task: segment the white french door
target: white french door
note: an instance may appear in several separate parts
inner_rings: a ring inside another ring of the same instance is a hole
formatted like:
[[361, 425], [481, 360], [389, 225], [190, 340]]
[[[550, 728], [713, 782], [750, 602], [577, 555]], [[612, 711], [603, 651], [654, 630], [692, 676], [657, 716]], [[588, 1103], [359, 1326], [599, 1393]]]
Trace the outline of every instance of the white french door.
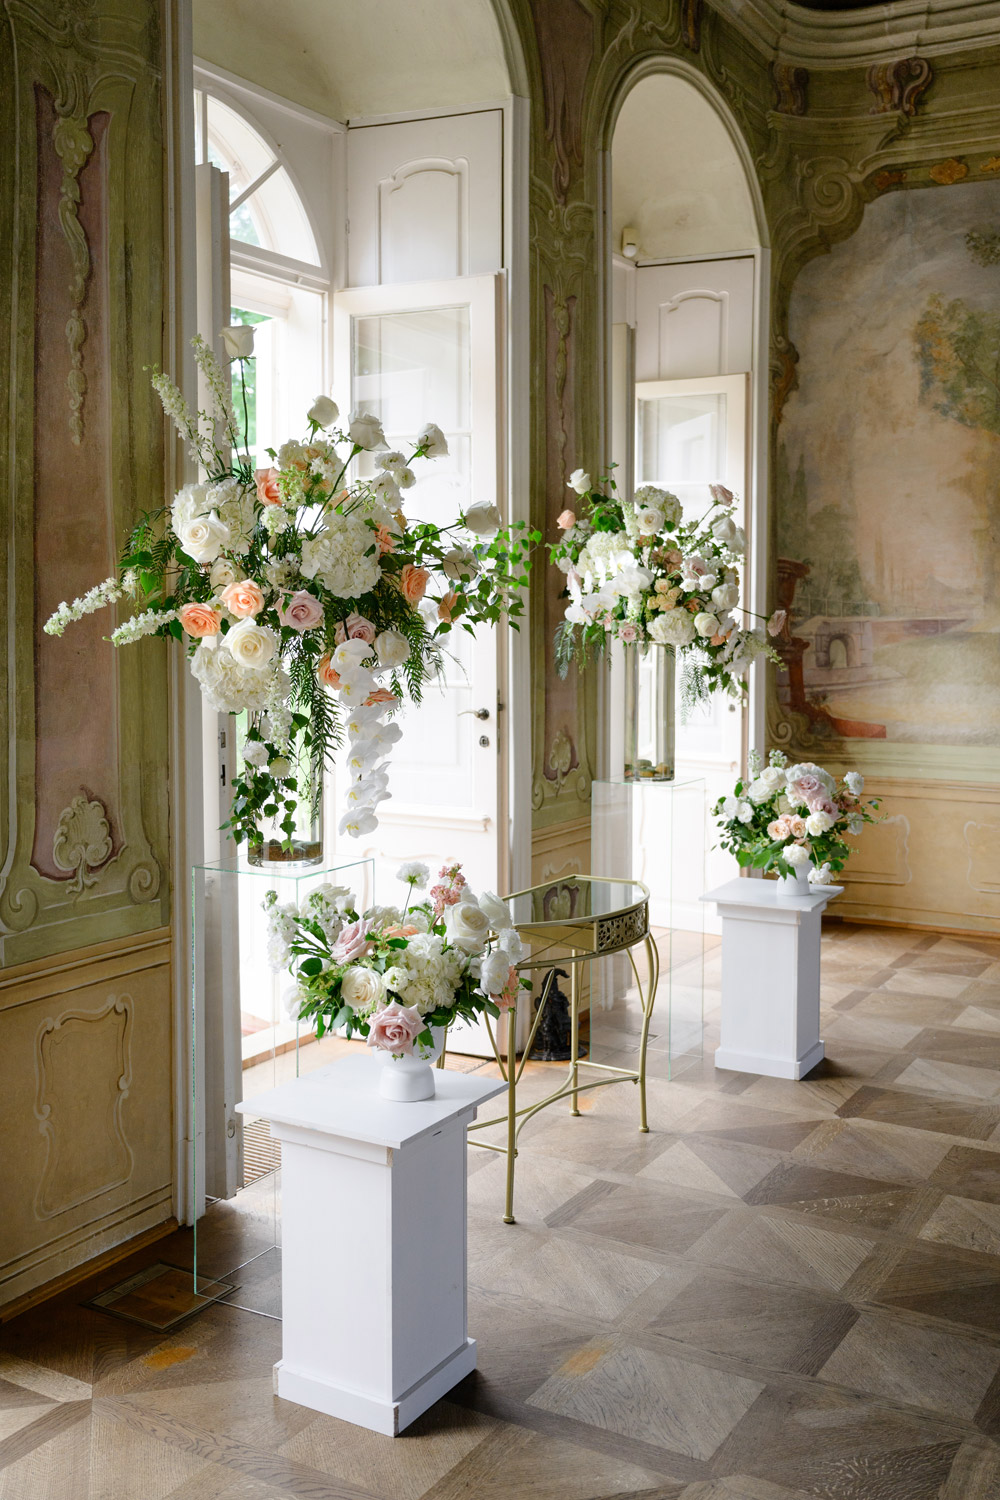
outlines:
[[[392, 284], [345, 290], [334, 295], [334, 394], [343, 407], [378, 414], [390, 446], [404, 450], [427, 420], [438, 423], [448, 437], [449, 457], [417, 464], [417, 483], [403, 496], [407, 515], [436, 523], [449, 523], [474, 501], [495, 504], [507, 515], [502, 456], [501, 277], [492, 275], [435, 282]], [[393, 750], [390, 772], [391, 799], [379, 805], [380, 826], [370, 838], [339, 843], [338, 856], [374, 858], [376, 900], [388, 904], [402, 896], [394, 877], [401, 861], [420, 858], [436, 871], [445, 860], [461, 860], [473, 890], [505, 888], [508, 844], [504, 694], [498, 691], [507, 671], [502, 631], [481, 630], [473, 637], [459, 627], [445, 638], [446, 662], [442, 680], [428, 684], [422, 704], [405, 706], [398, 719], [404, 735]], [[334, 776], [331, 824], [337, 821], [343, 777]]]

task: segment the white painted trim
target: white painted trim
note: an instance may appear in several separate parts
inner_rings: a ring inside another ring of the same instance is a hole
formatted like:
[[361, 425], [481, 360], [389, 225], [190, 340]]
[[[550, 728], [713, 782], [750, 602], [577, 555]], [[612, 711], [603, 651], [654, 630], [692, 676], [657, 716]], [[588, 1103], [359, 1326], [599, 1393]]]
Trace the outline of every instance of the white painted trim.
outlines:
[[[762, 247], [755, 250], [752, 364], [750, 382], [750, 405], [748, 435], [750, 464], [746, 512], [748, 519], [748, 555], [744, 581], [749, 609], [761, 615], [766, 614], [768, 603], [769, 498], [770, 302], [770, 248]], [[750, 669], [748, 707], [743, 720], [745, 733], [744, 756], [752, 747], [764, 751], [766, 735], [767, 663], [759, 659]]]
[[322, 128], [332, 134], [340, 135], [346, 132], [347, 127], [344, 123], [280, 96], [215, 64], [194, 56], [192, 63], [197, 81], [197, 75], [203, 75], [214, 83], [220, 83], [226, 88], [244, 92], [252, 98], [261, 98], [274, 107]]
[[461, 115], [504, 111], [510, 100], [506, 98], [450, 107], [437, 107], [376, 115], [349, 117], [347, 124], [347, 129], [356, 129], [433, 119], [445, 119]]

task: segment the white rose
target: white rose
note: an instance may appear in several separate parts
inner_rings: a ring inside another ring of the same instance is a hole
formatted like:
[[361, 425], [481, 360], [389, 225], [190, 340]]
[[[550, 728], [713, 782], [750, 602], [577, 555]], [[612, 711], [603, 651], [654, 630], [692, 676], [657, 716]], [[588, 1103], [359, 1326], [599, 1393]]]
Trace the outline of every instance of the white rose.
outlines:
[[847, 773], [844, 778], [845, 784], [848, 790], [851, 794], [856, 796], [860, 795], [864, 788], [864, 778], [862, 774], [858, 772], [853, 771]]
[[746, 544], [746, 536], [743, 528], [736, 526], [732, 537], [727, 544], [730, 551], [734, 554], [740, 556], [745, 552]]
[[256, 767], [261, 767], [266, 763], [269, 753], [266, 744], [259, 740], [246, 742], [243, 752], [244, 761]]
[[502, 524], [501, 514], [496, 505], [479, 502], [469, 507], [463, 518], [463, 524], [476, 535], [487, 537], [494, 535]]
[[371, 969], [361, 966], [354, 966], [347, 969], [343, 976], [341, 986], [341, 1000], [356, 1012], [366, 1012], [371, 1010], [383, 999], [385, 992], [385, 983], [382, 975]]
[[706, 612], [700, 612], [694, 616], [694, 622], [695, 631], [704, 638], [709, 638], [717, 634], [720, 629], [720, 623], [718, 617], [714, 614]]
[[757, 779], [774, 792], [785, 785], [785, 772], [781, 767], [769, 765], [762, 769]]
[[314, 422], [320, 427], [326, 429], [332, 426], [339, 416], [339, 408], [331, 399], [324, 395], [318, 395], [315, 399], [307, 414], [307, 419]]
[[468, 581], [476, 577], [479, 571], [479, 565], [474, 553], [471, 548], [457, 544], [443, 557], [442, 568], [447, 578], [453, 581]]
[[222, 548], [230, 542], [230, 530], [214, 511], [204, 515], [195, 517], [181, 526], [177, 533], [183, 551], [197, 563], [202, 564], [214, 562]]
[[234, 659], [243, 667], [262, 670], [268, 666], [275, 654], [276, 640], [272, 630], [257, 625], [252, 618], [246, 618], [225, 634], [225, 644]]
[[800, 844], [792, 844], [785, 847], [781, 852], [781, 857], [795, 869], [800, 869], [810, 862], [810, 852]]
[[748, 824], [753, 821], [754, 811], [753, 804], [745, 800], [739, 803], [737, 815], [739, 821], [744, 824]]
[[729, 583], [724, 583], [716, 586], [712, 591], [712, 602], [718, 609], [723, 611], [732, 609], [737, 605], [739, 598], [739, 590], [736, 585]]
[[735, 797], [731, 796], [724, 799], [721, 811], [724, 818], [728, 821], [734, 820], [737, 816], [739, 807], [739, 802]]
[[369, 450], [384, 446], [385, 440], [381, 422], [378, 417], [371, 413], [355, 412], [349, 420], [348, 434], [352, 443], [364, 449]]
[[750, 785], [747, 791], [747, 797], [752, 803], [761, 804], [766, 801], [773, 795], [774, 787], [765, 782], [762, 777], [757, 777]]
[[651, 505], [640, 507], [637, 514], [641, 535], [653, 535], [659, 532], [664, 526], [664, 517], [663, 512]]
[[253, 355], [255, 329], [252, 325], [236, 324], [221, 329], [221, 335], [226, 352], [230, 360], [248, 358]]
[[232, 562], [225, 558], [220, 557], [212, 565], [210, 573], [210, 582], [213, 589], [219, 592], [233, 582], [240, 581], [244, 575]]
[[580, 495], [586, 494], [591, 488], [591, 479], [589, 474], [580, 467], [571, 473], [567, 486]]
[[812, 837], [817, 837], [827, 832], [833, 826], [834, 820], [830, 815], [822, 811], [818, 811], [810, 814], [806, 819], [806, 827], [808, 834]]
[[423, 449], [428, 458], [434, 458], [447, 456], [449, 451], [446, 438], [440, 427], [430, 421], [421, 430], [417, 437], [417, 447]]
[[480, 981], [481, 989], [488, 995], [497, 995], [502, 992], [507, 981], [510, 965], [507, 955], [500, 950], [489, 953], [483, 960]]
[[407, 660], [410, 654], [410, 644], [400, 632], [389, 630], [381, 633], [376, 637], [375, 646], [381, 666], [390, 669], [397, 667]]
[[730, 515], [724, 515], [715, 520], [711, 527], [711, 531], [716, 540], [723, 543], [730, 543], [736, 535], [737, 528]]
[[445, 920], [447, 934], [452, 944], [470, 953], [482, 953], [491, 927], [490, 919], [477, 903], [470, 901], [462, 901], [447, 909]]
[[479, 897], [479, 905], [488, 918], [494, 931], [499, 932], [511, 926], [511, 916], [507, 905], [494, 892], [486, 891]]

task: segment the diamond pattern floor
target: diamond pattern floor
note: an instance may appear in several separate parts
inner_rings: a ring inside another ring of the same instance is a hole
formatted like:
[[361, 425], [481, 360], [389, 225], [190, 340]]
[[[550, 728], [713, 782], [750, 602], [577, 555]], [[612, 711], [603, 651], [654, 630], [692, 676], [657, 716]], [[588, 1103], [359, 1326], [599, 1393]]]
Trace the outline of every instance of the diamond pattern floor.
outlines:
[[[500, 1223], [503, 1162], [487, 1152], [470, 1151], [470, 1328], [479, 1341], [480, 1369], [395, 1442], [275, 1398], [270, 1369], [280, 1351], [278, 1251], [266, 1249], [277, 1183], [267, 1178], [233, 1203], [215, 1205], [201, 1225], [202, 1274], [234, 1274], [240, 1291], [166, 1336], [107, 1317], [82, 1301], [154, 1260], [190, 1265], [192, 1236], [185, 1230], [0, 1330], [0, 1500], [598, 1500], [630, 1496], [659, 1500], [994, 1500], [1000, 1498], [1000, 943], [839, 925], [824, 935], [824, 1065], [798, 1085], [713, 1070], [718, 1018], [708, 1006], [705, 1058], [668, 1082], [662, 1033], [654, 1042], [649, 1135], [639, 1136], [631, 1085], [585, 1096], [581, 1119], [561, 1109], [538, 1115], [523, 1132], [514, 1227]], [[635, 1023], [626, 1006], [599, 1019], [616, 1062], [628, 1056]], [[552, 1072], [529, 1067], [526, 1089], [547, 1090]], [[707, 984], [719, 984], [716, 952], [706, 961]]]

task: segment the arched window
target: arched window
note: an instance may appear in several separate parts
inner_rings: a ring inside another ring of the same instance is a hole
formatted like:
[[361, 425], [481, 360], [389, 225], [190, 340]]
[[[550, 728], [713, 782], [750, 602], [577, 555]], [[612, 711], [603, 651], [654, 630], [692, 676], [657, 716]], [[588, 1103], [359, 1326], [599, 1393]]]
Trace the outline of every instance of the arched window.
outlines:
[[241, 114], [206, 89], [195, 90], [196, 160], [209, 161], [230, 175], [230, 239], [269, 251], [313, 267], [321, 267], [322, 260], [309, 219], [279, 151], [268, 144], [263, 135]]

